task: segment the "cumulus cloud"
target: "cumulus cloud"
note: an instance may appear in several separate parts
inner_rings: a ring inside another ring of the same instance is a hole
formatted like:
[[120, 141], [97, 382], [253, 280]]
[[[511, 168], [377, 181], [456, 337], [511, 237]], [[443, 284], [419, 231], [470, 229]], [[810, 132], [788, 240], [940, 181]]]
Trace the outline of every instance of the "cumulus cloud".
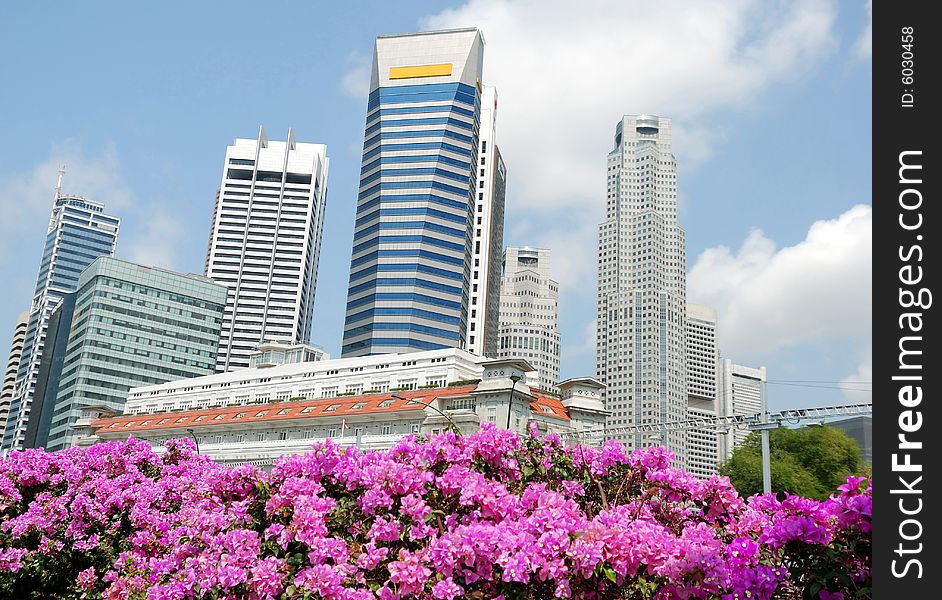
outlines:
[[736, 252], [722, 246], [707, 249], [701, 253], [687, 277], [688, 300], [714, 307], [718, 313], [718, 335], [720, 346], [728, 356], [760, 361], [779, 350], [833, 338], [868, 340], [872, 315], [872, 208], [868, 205], [856, 205], [835, 219], [818, 221], [811, 226], [805, 239], [796, 245], [780, 248], [759, 230], [752, 231]]
[[872, 369], [872, 358], [871, 353], [868, 349], [856, 372], [841, 380], [842, 392], [846, 400], [851, 403], [857, 403], [872, 402], [872, 384], [873, 380]]
[[459, 8], [447, 10], [419, 22], [423, 29], [478, 26], [485, 35], [485, 82], [496, 86], [500, 94], [498, 142], [514, 175], [514, 203], [519, 211], [550, 206], [571, 209], [602, 206], [605, 152], [610, 149], [616, 121], [625, 113], [651, 112], [675, 118], [679, 126], [675, 153], [684, 165], [709, 155], [709, 139], [701, 139], [707, 129], [694, 123], [712, 112], [747, 107], [774, 83], [800, 74], [821, 59], [832, 46], [835, 11], [832, 2], [809, 0], [790, 3], [770, 3], [754, 0], [719, 3], [685, 2], [613, 2], [586, 0], [575, 11], [567, 0], [471, 0]]
[[872, 56], [872, 0], [868, 0], [865, 7], [867, 14], [867, 23], [864, 30], [858, 38], [855, 46], [855, 50], [858, 56], [862, 59], [870, 59]]
[[365, 100], [368, 95], [372, 65], [372, 58], [360, 52], [356, 51], [349, 54], [346, 59], [345, 70], [340, 82], [340, 88], [344, 93], [352, 98], [359, 100]]
[[0, 213], [4, 217], [0, 222], [0, 250], [6, 255], [12, 248], [21, 247], [28, 237], [35, 239], [36, 233], [45, 231], [53, 201], [58, 169], [62, 165], [66, 165], [66, 173], [63, 179], [63, 193], [76, 193], [105, 204], [108, 211], [115, 213], [133, 206], [133, 192], [122, 180], [116, 146], [112, 143], [108, 144], [100, 154], [88, 155], [76, 141], [66, 140], [52, 145], [48, 158], [28, 171], [0, 174]]
[[[144, 217], [144, 223], [135, 233], [127, 244], [122, 244], [120, 257], [136, 263], [151, 266], [173, 269], [177, 268], [178, 250], [185, 239], [186, 231], [180, 219], [158, 208], [152, 211]], [[124, 225], [127, 232], [128, 221], [124, 221]]]

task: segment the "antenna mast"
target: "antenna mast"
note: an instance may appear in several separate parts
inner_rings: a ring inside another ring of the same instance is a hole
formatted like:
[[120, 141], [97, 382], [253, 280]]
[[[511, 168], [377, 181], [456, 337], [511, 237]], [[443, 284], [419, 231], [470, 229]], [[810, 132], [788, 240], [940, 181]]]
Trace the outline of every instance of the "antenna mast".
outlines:
[[66, 170], [65, 165], [61, 165], [58, 170], [58, 175], [55, 193], [55, 199], [58, 200], [61, 194], [61, 188], [62, 180]]

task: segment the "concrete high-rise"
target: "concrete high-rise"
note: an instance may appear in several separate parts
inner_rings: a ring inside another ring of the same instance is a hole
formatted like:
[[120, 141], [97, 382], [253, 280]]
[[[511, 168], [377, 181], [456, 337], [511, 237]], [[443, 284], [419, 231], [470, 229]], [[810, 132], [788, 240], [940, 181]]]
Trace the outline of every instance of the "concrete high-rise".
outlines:
[[[717, 416], [717, 376], [718, 354], [716, 336], [717, 324], [716, 311], [710, 308], [694, 304], [687, 304], [686, 331], [685, 335], [688, 414], [689, 418], [711, 418]], [[688, 458], [687, 471], [701, 478], [707, 478], [716, 472], [718, 456], [718, 433], [713, 427], [687, 430]]]
[[496, 139], [497, 93], [495, 87], [485, 86], [482, 97], [480, 137], [476, 178], [478, 183], [473, 220], [471, 285], [467, 337], [467, 349], [474, 354], [493, 358], [497, 357], [501, 278], [505, 195], [506, 185], [506, 169]]
[[560, 373], [560, 335], [558, 329], [558, 303], [559, 285], [550, 276], [550, 250], [530, 247], [507, 247], [504, 253], [500, 300], [499, 358], [523, 358], [536, 368], [539, 374], [539, 387], [548, 390], [556, 390]]
[[60, 183], [57, 187], [36, 283], [21, 357], [17, 372], [15, 391], [3, 436], [2, 447], [4, 451], [22, 448], [43, 350], [49, 317], [57, 304], [67, 294], [75, 291], [79, 276], [90, 263], [100, 256], [113, 256], [120, 227], [120, 218], [106, 215], [104, 205], [81, 196], [60, 194], [61, 174], [60, 170]]
[[[727, 358], [720, 361], [719, 376], [718, 401], [719, 416], [752, 415], [760, 412], [767, 376], [765, 367], [754, 368], [736, 364]], [[718, 452], [720, 462], [727, 460], [731, 457], [734, 449], [740, 445], [750, 433], [748, 429], [734, 428], [726, 432], [721, 432], [718, 436]]]
[[41, 421], [35, 444], [52, 451], [71, 446], [72, 426], [87, 406], [105, 406], [119, 413], [123, 411], [129, 388], [212, 374], [215, 370], [220, 326], [227, 297], [227, 288], [198, 275], [185, 275], [102, 256], [94, 262], [81, 274], [75, 296], [71, 325], [54, 394], [55, 402], [48, 428]]
[[[638, 426], [685, 419], [687, 415], [687, 392], [685, 354], [686, 296], [685, 281], [685, 234], [677, 224], [677, 198], [676, 165], [671, 149], [671, 119], [649, 115], [627, 115], [617, 123], [613, 148], [608, 155], [606, 217], [599, 227], [597, 320], [597, 377], [605, 386], [605, 405], [610, 414], [607, 420], [609, 426]], [[675, 465], [684, 468], [687, 464], [687, 437], [685, 431], [671, 431], [658, 436], [638, 434], [622, 437], [629, 449], [658, 444], [668, 446], [676, 455]]]
[[10, 406], [14, 393], [17, 369], [19, 364], [25, 338], [29, 316], [29, 311], [20, 314], [17, 319], [15, 327], [9, 356], [0, 390], [0, 432], [5, 426]]
[[478, 196], [478, 149], [480, 141], [483, 41], [480, 31], [470, 28], [377, 37], [375, 46], [367, 111], [342, 350], [343, 357], [449, 348], [467, 349], [469, 295], [473, 264], [472, 221]]
[[308, 344], [311, 333], [317, 272], [326, 204], [329, 159], [325, 145], [297, 142], [289, 128], [286, 141], [270, 141], [261, 127], [257, 139], [238, 139], [227, 148], [220, 187], [217, 194], [205, 267], [205, 275], [229, 289], [219, 342], [216, 370], [222, 372], [249, 366], [249, 357], [259, 343], [276, 339]]

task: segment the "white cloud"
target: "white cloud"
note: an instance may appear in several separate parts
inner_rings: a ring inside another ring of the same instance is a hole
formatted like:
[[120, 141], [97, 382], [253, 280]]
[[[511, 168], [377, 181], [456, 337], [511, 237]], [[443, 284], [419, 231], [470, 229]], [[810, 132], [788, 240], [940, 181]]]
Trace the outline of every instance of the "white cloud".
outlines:
[[[178, 251], [185, 238], [186, 231], [180, 219], [158, 208], [147, 215], [144, 227], [136, 232], [137, 235], [129, 236], [131, 242], [119, 245], [119, 257], [143, 265], [173, 269], [177, 268]], [[129, 224], [127, 220], [122, 224], [126, 231]]]
[[108, 144], [99, 155], [87, 155], [77, 142], [70, 140], [52, 144], [49, 158], [26, 172], [0, 174], [0, 214], [4, 215], [0, 223], [0, 249], [5, 255], [11, 248], [19, 247], [28, 239], [36, 239], [37, 232], [45, 231], [53, 201], [58, 169], [61, 165], [66, 165], [66, 173], [63, 179], [63, 193], [76, 193], [105, 204], [107, 209], [112, 215], [133, 206], [133, 193], [121, 178], [116, 148], [113, 143]]
[[354, 99], [361, 100], [365, 100], [368, 94], [372, 65], [372, 58], [360, 52], [355, 51], [349, 54], [346, 59], [346, 70], [340, 82], [340, 87], [343, 92]]
[[709, 305], [717, 310], [719, 344], [724, 354], [735, 360], [757, 362], [779, 350], [833, 338], [868, 340], [872, 315], [872, 207], [858, 204], [833, 220], [817, 221], [811, 226], [805, 239], [798, 244], [780, 249], [759, 230], [752, 231], [735, 254], [722, 245], [702, 252], [687, 277], [688, 301]]
[[[477, 26], [485, 33], [485, 81], [499, 88], [499, 142], [512, 175], [513, 211], [552, 207], [583, 211], [588, 207], [602, 207], [605, 153], [609, 150], [616, 122], [622, 114], [650, 112], [675, 118], [678, 129], [677, 158], [684, 165], [709, 157], [712, 131], [699, 122], [719, 110], [745, 110], [775, 82], [796, 76], [817, 63], [833, 45], [834, 6], [829, 0], [774, 3], [751, 0], [717, 3], [691, 2], [612, 2], [584, 0], [576, 11], [568, 0], [471, 0], [462, 6], [421, 20], [422, 29]], [[601, 212], [590, 215], [593, 222], [599, 220]]]
[[855, 50], [858, 56], [862, 59], [870, 59], [872, 56], [872, 0], [868, 0], [865, 7], [867, 14], [867, 23], [864, 30], [858, 38], [855, 46]]
[[873, 380], [872, 367], [872, 358], [870, 350], [868, 349], [856, 372], [841, 380], [842, 392], [847, 402], [856, 403], [872, 402], [872, 384]]

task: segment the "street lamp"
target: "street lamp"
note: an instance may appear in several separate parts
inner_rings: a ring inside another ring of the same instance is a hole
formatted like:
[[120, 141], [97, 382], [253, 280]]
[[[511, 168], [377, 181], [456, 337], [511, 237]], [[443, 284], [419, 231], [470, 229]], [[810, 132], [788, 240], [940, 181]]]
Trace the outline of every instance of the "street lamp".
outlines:
[[408, 399], [398, 394], [394, 393], [390, 397], [419, 404], [432, 409], [444, 417], [450, 424], [456, 434], [460, 434], [460, 430], [457, 425], [449, 415], [443, 412], [437, 407], [429, 403], [423, 402], [415, 398], [410, 398]]
[[186, 430], [187, 432], [192, 438], [196, 446], [197, 453], [200, 454], [198, 439], [196, 436], [193, 428], [187, 428]]
[[515, 390], [516, 383], [521, 379], [521, 375], [515, 374], [509, 377], [512, 382], [512, 386], [510, 390], [510, 400], [508, 406], [508, 416], [506, 429], [510, 430], [511, 422], [511, 418], [513, 402], [513, 394]]

